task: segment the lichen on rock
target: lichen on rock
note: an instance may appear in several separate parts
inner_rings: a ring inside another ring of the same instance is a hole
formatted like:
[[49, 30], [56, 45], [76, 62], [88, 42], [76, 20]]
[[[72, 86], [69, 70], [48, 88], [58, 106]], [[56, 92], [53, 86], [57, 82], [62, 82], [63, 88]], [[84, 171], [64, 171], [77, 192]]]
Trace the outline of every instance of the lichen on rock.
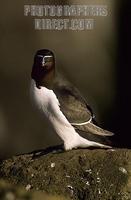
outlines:
[[28, 191], [43, 191], [50, 194], [55, 195], [61, 195], [65, 198], [69, 198], [77, 200], [126, 200], [131, 199], [131, 151], [126, 149], [106, 150], [97, 150], [79, 149], [67, 152], [57, 153], [48, 153], [46, 156], [41, 153], [36, 156], [32, 153], [23, 155], [15, 156], [9, 159], [3, 161], [0, 166], [0, 176], [4, 179], [15, 185], [19, 184], [23, 186]]

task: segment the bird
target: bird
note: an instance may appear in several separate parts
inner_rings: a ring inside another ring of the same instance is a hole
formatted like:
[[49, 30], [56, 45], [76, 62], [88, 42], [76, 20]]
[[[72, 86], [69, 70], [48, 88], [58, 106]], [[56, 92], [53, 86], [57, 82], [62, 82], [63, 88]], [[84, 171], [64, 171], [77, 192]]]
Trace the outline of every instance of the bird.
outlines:
[[[105, 130], [97, 125], [92, 109], [81, 94], [78, 89], [56, 70], [56, 62], [54, 54], [51, 50], [45, 49], [41, 49], [36, 52], [34, 59], [31, 74], [31, 84], [30, 89], [31, 93], [31, 97], [35, 103], [38, 109], [47, 118], [54, 130], [56, 132], [63, 142], [64, 150], [66, 151], [79, 148], [112, 148], [110, 145], [104, 144], [101, 142], [95, 142], [97, 141], [87, 139], [86, 135], [90, 135], [99, 137], [99, 136], [104, 138], [115, 134], [111, 132], [106, 130]], [[81, 136], [80, 131], [85, 135], [85, 137]]]

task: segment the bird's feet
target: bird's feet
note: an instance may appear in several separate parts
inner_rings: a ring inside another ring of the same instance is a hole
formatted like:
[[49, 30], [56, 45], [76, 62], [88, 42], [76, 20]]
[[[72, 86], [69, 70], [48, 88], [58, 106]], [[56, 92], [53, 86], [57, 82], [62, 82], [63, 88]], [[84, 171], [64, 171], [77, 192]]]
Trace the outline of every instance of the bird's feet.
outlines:
[[113, 148], [110, 146], [106, 145], [92, 141], [86, 139], [80, 136], [79, 137], [72, 141], [64, 142], [64, 148], [66, 151], [79, 148], [85, 148], [94, 147], [108, 149]]

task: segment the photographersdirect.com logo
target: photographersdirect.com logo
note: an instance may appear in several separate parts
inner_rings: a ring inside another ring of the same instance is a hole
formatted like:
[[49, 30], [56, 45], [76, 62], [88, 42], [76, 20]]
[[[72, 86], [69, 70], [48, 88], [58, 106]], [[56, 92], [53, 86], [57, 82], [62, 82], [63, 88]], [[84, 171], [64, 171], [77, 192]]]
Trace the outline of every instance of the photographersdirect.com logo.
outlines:
[[34, 28], [37, 30], [92, 30], [94, 27], [94, 21], [95, 23], [94, 17], [99, 17], [97, 16], [104, 17], [108, 15], [107, 5], [56, 5], [25, 5], [24, 8], [24, 15], [26, 16], [30, 16], [34, 18]]

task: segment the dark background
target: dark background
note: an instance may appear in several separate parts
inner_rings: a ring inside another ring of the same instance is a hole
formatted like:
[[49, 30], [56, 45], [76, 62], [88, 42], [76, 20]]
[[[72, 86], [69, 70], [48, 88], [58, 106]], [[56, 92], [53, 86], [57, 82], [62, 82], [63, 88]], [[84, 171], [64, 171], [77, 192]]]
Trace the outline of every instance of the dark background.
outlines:
[[38, 0], [37, 4], [83, 4], [100, 5], [107, 5], [109, 13], [107, 17], [95, 17], [95, 30], [87, 31], [38, 31], [34, 30], [33, 17], [24, 17], [24, 4], [36, 4], [36, 2], [32, 0], [28, 1], [5, 0], [1, 2], [0, 23], [0, 154], [5, 155], [22, 153], [45, 147], [54, 144], [60, 141], [48, 125], [44, 118], [39, 114], [31, 104], [29, 92], [30, 84], [30, 74], [34, 55], [37, 49], [46, 48], [51, 49], [54, 53], [56, 57], [56, 62], [57, 68], [63, 72], [70, 81], [76, 85], [92, 107], [96, 115], [97, 120], [100, 125], [105, 128], [116, 133], [113, 140], [118, 145], [122, 147], [130, 147], [130, 84], [130, 60], [131, 33], [130, 29], [131, 23], [131, 10], [130, 1], [110, 0], [91, 0], [47, 1], [42, 1]]

